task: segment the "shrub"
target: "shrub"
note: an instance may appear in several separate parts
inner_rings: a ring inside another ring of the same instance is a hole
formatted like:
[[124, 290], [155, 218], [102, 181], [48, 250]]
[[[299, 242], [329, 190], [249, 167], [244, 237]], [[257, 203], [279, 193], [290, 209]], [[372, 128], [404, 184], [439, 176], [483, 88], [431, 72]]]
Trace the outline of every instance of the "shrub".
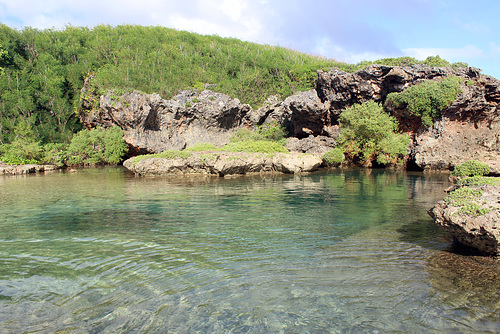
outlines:
[[454, 102], [461, 91], [460, 86], [463, 80], [456, 76], [450, 76], [437, 81], [427, 81], [410, 87], [399, 93], [390, 93], [387, 97], [387, 101], [394, 104], [398, 108], [404, 107], [408, 108], [410, 115], [420, 117], [422, 124], [427, 127], [432, 126], [434, 119], [440, 116], [442, 110], [450, 105]]
[[322, 158], [324, 163], [331, 166], [337, 166], [343, 163], [345, 159], [344, 154], [342, 149], [338, 147], [335, 148], [325, 153]]
[[482, 162], [475, 160], [470, 160], [462, 164], [455, 167], [452, 173], [453, 175], [458, 177], [475, 176], [481, 176], [489, 174], [490, 170], [490, 166]]
[[43, 156], [41, 162], [49, 164], [54, 164], [60, 166], [64, 165], [68, 157], [67, 149], [69, 145], [61, 143], [48, 143], [43, 146]]
[[357, 104], [343, 111], [338, 119], [341, 126], [341, 131], [338, 140], [344, 153], [352, 160], [358, 159], [366, 163], [375, 160], [380, 164], [399, 163], [402, 157], [407, 154], [407, 148], [409, 139], [408, 135], [396, 133], [398, 129], [398, 124], [395, 118], [385, 113], [381, 105], [372, 101], [362, 104]]
[[99, 127], [89, 130], [82, 130], [74, 135], [68, 148], [68, 164], [91, 164], [108, 163], [115, 164], [121, 161], [121, 159], [128, 149], [127, 145], [123, 140], [123, 130], [118, 127], [112, 127], [105, 130]]

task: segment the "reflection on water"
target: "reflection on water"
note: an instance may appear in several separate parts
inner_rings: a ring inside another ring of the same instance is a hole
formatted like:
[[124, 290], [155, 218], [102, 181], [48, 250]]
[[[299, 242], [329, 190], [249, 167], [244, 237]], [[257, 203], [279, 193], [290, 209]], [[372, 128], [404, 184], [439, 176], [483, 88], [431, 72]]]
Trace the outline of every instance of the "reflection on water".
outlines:
[[[0, 332], [70, 333], [228, 333], [399, 333], [403, 332], [464, 333], [500, 332], [499, 293], [498, 278], [495, 263], [470, 265], [470, 259], [447, 252], [448, 241], [425, 213], [443, 195], [448, 183], [446, 176], [359, 170], [326, 172], [303, 176], [273, 176], [232, 178], [137, 178], [117, 168], [81, 171], [75, 174], [54, 173], [47, 176], [0, 177]], [[469, 274], [469, 266], [478, 274]]]

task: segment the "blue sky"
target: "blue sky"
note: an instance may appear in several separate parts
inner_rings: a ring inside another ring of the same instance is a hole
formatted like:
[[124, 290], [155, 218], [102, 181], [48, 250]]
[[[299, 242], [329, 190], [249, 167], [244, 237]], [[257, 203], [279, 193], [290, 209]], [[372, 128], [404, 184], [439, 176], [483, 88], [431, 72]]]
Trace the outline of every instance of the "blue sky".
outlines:
[[500, 4], [499, 0], [324, 0], [166, 0], [89, 0], [83, 1], [61, 0], [0, 0], [0, 22], [10, 27], [21, 30], [25, 27], [62, 29], [67, 25], [92, 27], [99, 24], [119, 25], [126, 24], [161, 26], [205, 34], [236, 38], [264, 44], [279, 45], [307, 53], [347, 62], [358, 62], [362, 60], [373, 60], [388, 57], [410, 56], [420, 59], [437, 55], [451, 62], [463, 61], [482, 69], [482, 73], [500, 78], [500, 26], [499, 22]]

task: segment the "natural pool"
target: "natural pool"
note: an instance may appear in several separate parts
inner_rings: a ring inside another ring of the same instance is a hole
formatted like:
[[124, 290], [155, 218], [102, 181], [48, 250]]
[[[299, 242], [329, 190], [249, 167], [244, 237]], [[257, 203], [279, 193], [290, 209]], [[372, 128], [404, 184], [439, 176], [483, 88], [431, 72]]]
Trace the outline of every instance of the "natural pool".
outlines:
[[56, 173], [36, 176], [0, 177], [0, 333], [307, 333], [500, 333], [500, 285], [496, 263], [485, 264], [447, 251], [449, 243], [425, 212], [444, 196], [443, 189], [449, 186], [447, 175], [428, 175], [375, 170], [350, 170], [322, 172], [304, 176], [263, 176], [226, 179], [212, 178], [138, 178], [119, 168], [81, 170], [77, 173]]

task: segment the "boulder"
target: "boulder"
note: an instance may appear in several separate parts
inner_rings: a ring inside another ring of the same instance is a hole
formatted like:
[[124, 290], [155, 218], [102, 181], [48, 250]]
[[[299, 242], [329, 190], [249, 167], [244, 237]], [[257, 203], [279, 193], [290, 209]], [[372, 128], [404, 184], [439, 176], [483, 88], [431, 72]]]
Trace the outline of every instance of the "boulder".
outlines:
[[316, 155], [321, 156], [327, 152], [333, 149], [337, 144], [336, 139], [340, 130], [336, 125], [336, 132], [335, 138], [324, 136], [316, 136], [310, 135], [309, 137], [300, 139], [295, 137], [288, 138], [285, 147], [291, 152], [296, 152], [307, 153]]
[[292, 137], [304, 138], [313, 135], [331, 136], [335, 131], [331, 124], [328, 110], [319, 98], [315, 90], [304, 91], [288, 97], [283, 101], [277, 96], [272, 96], [253, 114], [257, 115], [252, 119], [256, 125], [275, 122], [279, 124], [283, 124], [287, 129], [288, 135]]
[[488, 185], [484, 185], [479, 187], [482, 192], [482, 196], [478, 200], [481, 206], [490, 210], [486, 213], [481, 215], [471, 215], [470, 213], [462, 212], [460, 208], [447, 203], [443, 200], [437, 203], [429, 212], [430, 216], [434, 219], [436, 223], [449, 232], [454, 241], [466, 246], [476, 249], [483, 253], [493, 255], [500, 255], [500, 186]]

